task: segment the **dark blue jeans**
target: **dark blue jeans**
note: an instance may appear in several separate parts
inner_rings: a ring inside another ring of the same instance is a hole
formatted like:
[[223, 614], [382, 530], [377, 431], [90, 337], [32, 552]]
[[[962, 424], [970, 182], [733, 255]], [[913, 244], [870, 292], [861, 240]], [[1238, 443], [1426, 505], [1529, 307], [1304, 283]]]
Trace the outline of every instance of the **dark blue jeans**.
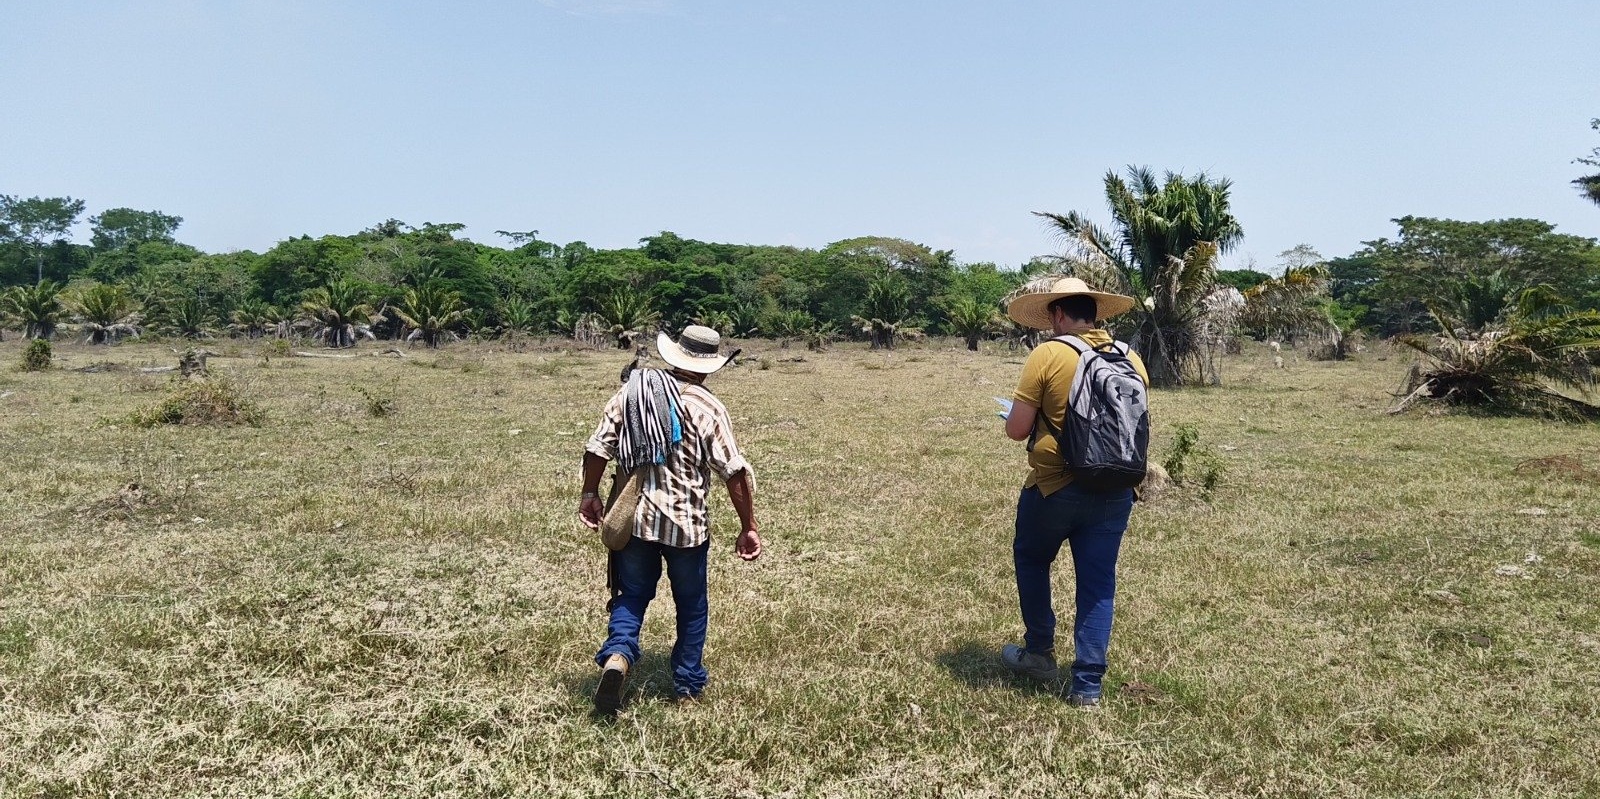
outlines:
[[621, 552], [616, 552], [615, 577], [619, 593], [612, 605], [607, 639], [596, 655], [596, 662], [602, 665], [611, 654], [620, 653], [633, 665], [641, 657], [640, 632], [648, 605], [654, 599], [664, 561], [676, 609], [676, 639], [670, 656], [676, 693], [698, 696], [706, 685], [708, 675], [702, 663], [702, 655], [706, 638], [709, 612], [707, 578], [709, 543], [693, 548], [677, 548], [633, 538]]
[[1050, 571], [1063, 543], [1069, 544], [1074, 566], [1076, 602], [1071, 692], [1093, 697], [1100, 697], [1113, 616], [1117, 558], [1133, 505], [1132, 489], [1111, 493], [1093, 493], [1069, 485], [1045, 498], [1037, 487], [1025, 488], [1019, 496], [1013, 553], [1020, 608], [1025, 628], [1024, 648], [1029, 652], [1054, 655], [1056, 619], [1053, 609]]

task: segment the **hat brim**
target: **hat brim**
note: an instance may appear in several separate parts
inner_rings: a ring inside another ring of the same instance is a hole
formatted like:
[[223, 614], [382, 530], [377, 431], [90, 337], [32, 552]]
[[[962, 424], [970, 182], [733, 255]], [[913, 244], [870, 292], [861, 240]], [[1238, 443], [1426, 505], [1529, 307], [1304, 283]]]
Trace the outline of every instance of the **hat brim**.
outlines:
[[1034, 329], [1049, 330], [1053, 328], [1048, 309], [1050, 303], [1069, 296], [1089, 296], [1096, 300], [1097, 322], [1125, 313], [1135, 306], [1133, 298], [1123, 295], [1089, 291], [1084, 292], [1045, 292], [1025, 294], [1015, 298], [1007, 307], [1007, 316], [1018, 323]]
[[665, 332], [659, 332], [656, 341], [656, 348], [661, 358], [673, 367], [690, 372], [702, 374], [712, 374], [727, 364], [729, 357], [721, 355], [700, 355], [688, 352], [679, 345]]

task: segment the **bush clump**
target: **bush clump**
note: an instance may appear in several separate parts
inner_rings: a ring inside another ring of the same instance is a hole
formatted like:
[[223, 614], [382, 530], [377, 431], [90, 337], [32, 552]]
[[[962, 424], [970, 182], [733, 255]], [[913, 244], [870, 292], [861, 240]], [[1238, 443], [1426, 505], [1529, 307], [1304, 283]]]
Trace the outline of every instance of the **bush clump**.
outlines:
[[389, 393], [360, 386], [356, 386], [354, 390], [365, 398], [365, 408], [368, 416], [374, 418], [381, 418], [391, 416], [399, 409], [393, 396]]
[[160, 403], [132, 414], [128, 421], [135, 426], [150, 427], [167, 424], [178, 425], [200, 425], [224, 427], [240, 425], [259, 426], [265, 420], [264, 412], [253, 402], [240, 396], [231, 382], [219, 379], [185, 383]]
[[1200, 444], [1200, 434], [1197, 426], [1179, 423], [1170, 453], [1163, 463], [1166, 472], [1172, 482], [1179, 485], [1197, 481], [1204, 497], [1209, 498], [1221, 484], [1226, 466], [1216, 452], [1209, 447]]
[[53, 357], [51, 345], [48, 340], [41, 338], [36, 338], [29, 341], [22, 354], [20, 369], [24, 371], [41, 371], [48, 370], [51, 366]]

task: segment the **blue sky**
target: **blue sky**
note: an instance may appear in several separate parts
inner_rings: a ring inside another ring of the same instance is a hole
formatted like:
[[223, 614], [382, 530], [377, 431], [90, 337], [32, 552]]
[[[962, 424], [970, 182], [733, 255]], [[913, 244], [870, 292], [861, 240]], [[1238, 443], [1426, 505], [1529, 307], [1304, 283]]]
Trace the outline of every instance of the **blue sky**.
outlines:
[[1389, 219], [1407, 214], [1465, 219], [1540, 217], [1567, 233], [1600, 236], [1600, 212], [1569, 185], [1585, 168], [1571, 162], [1600, 144], [1587, 122], [1600, 114], [1600, 17], [1591, 0], [1516, 3], [1349, 0], [1345, 2], [763, 2], [759, 0], [563, 0], [422, 2], [346, 0], [6, 0], [0, 7], [0, 87], [7, 101], [0, 137], [0, 194], [81, 197], [91, 213], [121, 205], [183, 216], [179, 239], [209, 251], [264, 250], [288, 236], [352, 233], [386, 219], [465, 223], [471, 239], [502, 244], [494, 230], [539, 230], [543, 239], [623, 248], [663, 229], [701, 240], [814, 247], [858, 235], [892, 235], [1011, 267], [1059, 246], [1032, 210], [1081, 210], [1105, 221], [1101, 176], [1129, 164], [1230, 177], [1245, 240], [1228, 265], [1275, 266], [1278, 252], [1304, 242], [1333, 257], [1395, 230]]

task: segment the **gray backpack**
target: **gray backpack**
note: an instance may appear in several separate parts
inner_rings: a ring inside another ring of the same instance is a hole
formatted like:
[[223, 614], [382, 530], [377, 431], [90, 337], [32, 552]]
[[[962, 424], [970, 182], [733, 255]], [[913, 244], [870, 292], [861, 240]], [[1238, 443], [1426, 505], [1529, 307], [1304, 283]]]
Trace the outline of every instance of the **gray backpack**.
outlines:
[[1146, 386], [1128, 356], [1129, 346], [1120, 340], [1096, 349], [1077, 336], [1066, 335], [1049, 340], [1073, 347], [1081, 356], [1070, 386], [1064, 430], [1057, 431], [1042, 410], [1038, 417], [1048, 434], [1054, 437], [1060, 454], [1075, 484], [1092, 491], [1106, 492], [1138, 486], [1146, 476], [1149, 424]]

